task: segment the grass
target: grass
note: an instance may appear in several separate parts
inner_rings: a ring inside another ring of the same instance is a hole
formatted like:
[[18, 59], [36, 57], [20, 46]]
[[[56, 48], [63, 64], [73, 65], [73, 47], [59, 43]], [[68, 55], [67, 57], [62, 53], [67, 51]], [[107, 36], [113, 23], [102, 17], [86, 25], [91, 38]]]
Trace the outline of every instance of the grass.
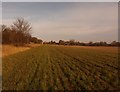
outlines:
[[[17, 47], [13, 45], [2, 45], [2, 57], [8, 56], [14, 54], [21, 52], [22, 52], [31, 48], [37, 47], [41, 45], [40, 44], [36, 44], [32, 43], [31, 44], [24, 46], [25, 47], [21, 46]], [[1, 55], [0, 54], [0, 56], [1, 56]]]
[[99, 90], [103, 90], [107, 89], [110, 90], [114, 90], [118, 89], [118, 70], [120, 70], [117, 66], [118, 66], [118, 55], [117, 48], [113, 47], [90, 47], [62, 46], [42, 45], [41, 46], [33, 48], [23, 52], [20, 52], [16, 54], [4, 57], [3, 58], [3, 90]]

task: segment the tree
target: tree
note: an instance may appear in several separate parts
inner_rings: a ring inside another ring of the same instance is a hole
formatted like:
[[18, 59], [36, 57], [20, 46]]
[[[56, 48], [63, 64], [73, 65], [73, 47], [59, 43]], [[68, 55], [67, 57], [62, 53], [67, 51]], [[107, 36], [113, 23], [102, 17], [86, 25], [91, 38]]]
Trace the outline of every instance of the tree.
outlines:
[[90, 46], [94, 45], [93, 44], [93, 42], [91, 41], [87, 44]]
[[42, 40], [37, 38], [38, 37], [31, 37], [31, 42], [36, 43], [42, 44], [43, 41]]
[[114, 41], [109, 45], [114, 46], [120, 46], [120, 43], [115, 41]]
[[2, 31], [7, 27], [4, 25], [0, 25], [0, 45], [2, 42]]
[[13, 30], [20, 31], [25, 34], [27, 35], [28, 33], [29, 35], [32, 28], [30, 24], [29, 25], [28, 21], [24, 20], [24, 18], [17, 18], [15, 22], [14, 21], [12, 26], [11, 26]]
[[3, 32], [7, 27], [6, 25], [2, 25], [2, 29], [1, 27], [0, 30], [1, 28]]
[[2, 29], [3, 30], [2, 33], [2, 43], [5, 44], [3, 43], [8, 44], [10, 43], [10, 28], [6, 27], [4, 30]]
[[70, 45], [75, 45], [75, 41], [76, 40], [73, 39], [69, 40]]
[[32, 28], [30, 24], [29, 25], [28, 21], [24, 20], [24, 18], [17, 18], [15, 22], [13, 22], [13, 26], [12, 24], [11, 29], [16, 31], [17, 37], [18, 35], [16, 42], [17, 40], [17, 44], [18, 43], [21, 45], [28, 43], [30, 43], [30, 39], [31, 35], [30, 33]]
[[59, 40], [59, 45], [65, 45], [65, 41], [61, 40]]

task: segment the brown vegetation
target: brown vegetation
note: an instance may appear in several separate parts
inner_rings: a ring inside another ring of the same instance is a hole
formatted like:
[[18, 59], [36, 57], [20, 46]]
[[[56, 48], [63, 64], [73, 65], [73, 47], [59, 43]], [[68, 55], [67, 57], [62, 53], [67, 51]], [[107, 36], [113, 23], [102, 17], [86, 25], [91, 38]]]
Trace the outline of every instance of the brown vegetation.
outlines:
[[28, 50], [28, 49], [40, 46], [40, 44], [36, 44], [32, 43], [24, 46], [21, 46], [17, 47], [13, 45], [2, 45], [2, 57], [8, 56], [16, 53]]
[[27, 44], [30, 44], [30, 42], [37, 43], [41, 44], [42, 42], [43, 41], [35, 37], [32, 37], [31, 34], [31, 30], [32, 28], [30, 24], [25, 20], [23, 19], [25, 18], [20, 18], [16, 19], [16, 20], [11, 27], [8, 27], [4, 25], [2, 25], [2, 44], [12, 44], [16, 46], [23, 46]]
[[3, 45], [2, 48], [2, 57], [6, 56], [17, 53], [23, 51], [28, 50], [30, 48], [28, 47], [18, 47], [11, 45]]

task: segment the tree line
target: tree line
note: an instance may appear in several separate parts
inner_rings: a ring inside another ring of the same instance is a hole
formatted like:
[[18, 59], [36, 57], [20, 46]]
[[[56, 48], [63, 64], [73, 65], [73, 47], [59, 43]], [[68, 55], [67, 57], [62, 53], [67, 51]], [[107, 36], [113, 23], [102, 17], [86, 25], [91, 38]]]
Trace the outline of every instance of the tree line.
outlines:
[[38, 37], [32, 37], [31, 35], [32, 27], [28, 21], [27, 21], [23, 18], [17, 18], [10, 27], [5, 26], [7, 25], [2, 25], [0, 29], [1, 29], [0, 34], [2, 34], [2, 41], [0, 40], [2, 43], [3, 44], [12, 44], [16, 46], [22, 46], [26, 44], [30, 44], [31, 42], [34, 43], [43, 44], [41, 43], [45, 44], [49, 44], [62, 45], [67, 45], [74, 46], [72, 45], [79, 46], [120, 46], [120, 42], [114, 41], [110, 43], [104, 42], [103, 41], [97, 42], [93, 42], [91, 41], [87, 43], [76, 41], [74, 39], [68, 40], [70, 41], [59, 40], [59, 42], [52, 41], [46, 42], [41, 41], [43, 40], [36, 38]]
[[9, 27], [5, 26], [7, 25], [2, 25], [1, 31], [2, 29], [1, 33], [2, 31], [2, 44], [14, 44], [16, 46], [22, 46], [26, 44], [30, 44], [30, 42], [37, 43], [42, 43], [42, 40], [35, 37], [32, 37], [31, 34], [32, 27], [31, 26], [28, 22], [29, 21], [27, 21], [23, 18], [17, 18], [15, 22], [13, 22], [13, 24]]
[[120, 46], [120, 42], [114, 41], [110, 43], [104, 42], [103, 41], [97, 42], [93, 42], [91, 41], [87, 43], [77, 41], [73, 40], [66, 41], [62, 40], [59, 40], [59, 42], [51, 41], [42, 43], [45, 44], [52, 44], [56, 45], [54, 44], [58, 45], [62, 45], [75, 46]]

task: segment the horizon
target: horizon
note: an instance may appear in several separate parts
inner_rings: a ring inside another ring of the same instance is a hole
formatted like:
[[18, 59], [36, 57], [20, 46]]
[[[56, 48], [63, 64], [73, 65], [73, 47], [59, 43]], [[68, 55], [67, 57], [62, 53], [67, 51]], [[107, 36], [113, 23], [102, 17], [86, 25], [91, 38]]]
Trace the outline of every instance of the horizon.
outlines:
[[3, 17], [2, 18], [2, 23], [8, 26], [10, 26], [14, 20], [18, 17], [22, 17], [30, 23], [33, 28], [32, 31], [32, 36], [34, 36], [43, 40], [44, 41], [48, 41], [52, 40], [58, 42], [56, 41], [63, 40], [68, 40], [73, 39], [77, 41], [83, 42], [87, 42], [91, 41], [96, 42], [104, 41], [109, 43], [113, 41], [118, 41], [118, 9], [117, 2], [108, 3], [102, 2], [104, 3], [80, 3], [82, 2], [76, 3], [72, 3], [74, 2], [68, 3], [63, 2], [59, 3], [51, 2], [53, 3], [45, 2], [47, 3], [39, 2], [40, 3], [26, 2], [3, 2], [2, 7], [3, 8], [2, 13]]

